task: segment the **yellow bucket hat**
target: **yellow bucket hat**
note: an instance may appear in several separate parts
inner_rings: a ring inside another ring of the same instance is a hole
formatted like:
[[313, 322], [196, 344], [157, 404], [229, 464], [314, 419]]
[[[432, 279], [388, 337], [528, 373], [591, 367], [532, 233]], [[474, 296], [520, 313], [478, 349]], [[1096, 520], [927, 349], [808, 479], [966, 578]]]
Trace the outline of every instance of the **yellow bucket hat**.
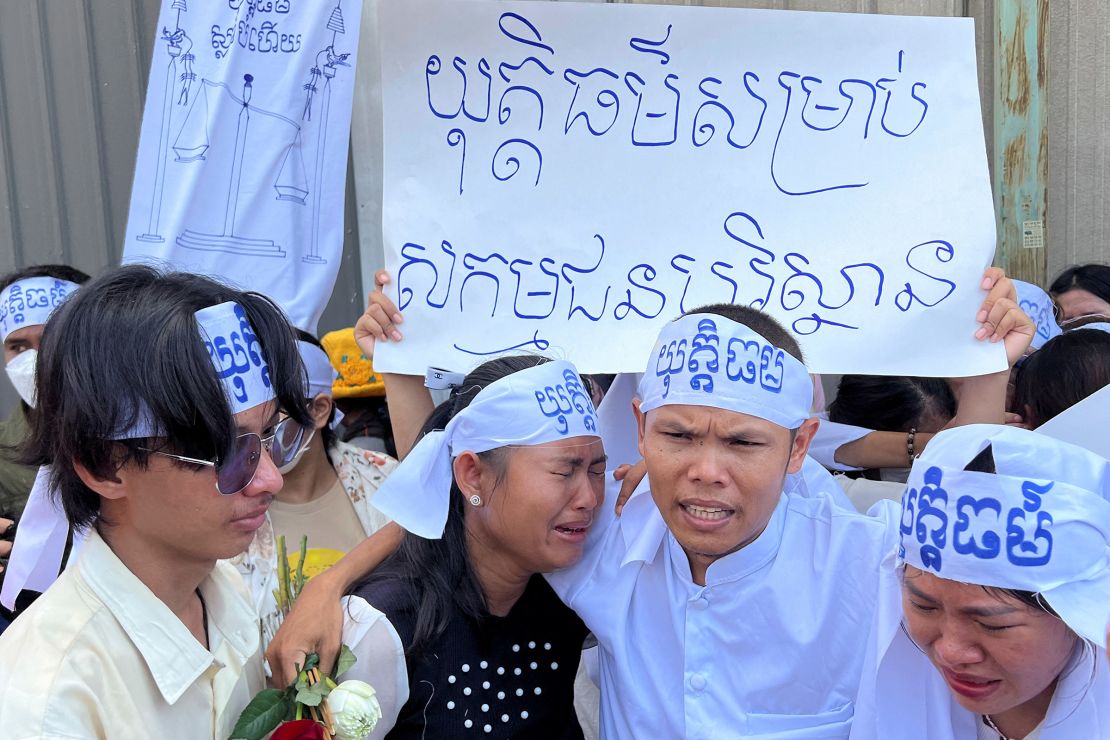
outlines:
[[364, 356], [354, 338], [353, 328], [346, 328], [327, 333], [321, 339], [321, 343], [339, 377], [333, 383], [333, 395], [334, 399], [369, 397], [380, 397], [385, 395], [385, 385], [380, 375], [375, 373], [370, 359]]

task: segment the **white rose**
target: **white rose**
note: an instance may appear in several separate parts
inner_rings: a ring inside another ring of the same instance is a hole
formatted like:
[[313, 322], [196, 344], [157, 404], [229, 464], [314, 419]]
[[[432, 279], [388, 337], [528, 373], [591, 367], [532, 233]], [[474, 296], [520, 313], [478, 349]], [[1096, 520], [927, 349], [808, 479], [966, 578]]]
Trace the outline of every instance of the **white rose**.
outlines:
[[368, 683], [356, 680], [345, 680], [328, 694], [327, 702], [335, 723], [337, 740], [363, 740], [374, 728], [383, 715], [374, 690]]

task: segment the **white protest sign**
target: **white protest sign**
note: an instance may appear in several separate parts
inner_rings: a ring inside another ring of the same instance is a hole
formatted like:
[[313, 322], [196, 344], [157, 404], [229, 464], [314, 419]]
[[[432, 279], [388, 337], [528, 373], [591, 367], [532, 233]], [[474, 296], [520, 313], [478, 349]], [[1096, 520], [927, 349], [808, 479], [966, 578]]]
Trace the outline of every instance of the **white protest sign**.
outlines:
[[393, 296], [406, 316], [404, 344], [380, 346], [374, 364], [382, 370], [416, 373], [431, 365], [464, 369], [500, 353], [534, 351], [572, 359], [585, 372], [643, 370], [658, 328], [687, 309], [717, 301], [751, 305], [773, 313], [798, 335], [812, 371], [931, 375], [976, 374], [1005, 368], [1002, 348], [973, 342], [981, 274], [993, 256], [995, 229], [976, 78], [973, 25], [971, 20], [638, 5], [408, 0], [381, 3], [379, 20], [384, 102], [384, 243]]
[[1103, 457], [1110, 459], [1110, 437], [1100, 431], [1110, 416], [1110, 386], [1106, 386], [1038, 427], [1036, 431], [1059, 440], [1082, 447]]
[[184, 270], [213, 275], [275, 298], [297, 325], [312, 332], [332, 292], [342, 253], [345, 185], [354, 73], [362, 7], [360, 0], [163, 0], [147, 93], [124, 248], [124, 262], [158, 260]]

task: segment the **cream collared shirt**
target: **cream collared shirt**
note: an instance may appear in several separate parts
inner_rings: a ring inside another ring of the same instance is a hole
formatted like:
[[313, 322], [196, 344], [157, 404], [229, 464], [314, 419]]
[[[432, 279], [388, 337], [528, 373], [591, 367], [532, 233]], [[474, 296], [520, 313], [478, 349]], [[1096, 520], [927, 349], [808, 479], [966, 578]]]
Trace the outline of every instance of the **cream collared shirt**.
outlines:
[[258, 623], [244, 585], [235, 568], [221, 561], [199, 588], [206, 604], [210, 649], [206, 650], [172, 612], [119, 560], [95, 530], [90, 533], [75, 566], [66, 570], [44, 595], [0, 636], [0, 725], [4, 738], [102, 738], [116, 740], [160, 738], [227, 738], [242, 709], [264, 685]]

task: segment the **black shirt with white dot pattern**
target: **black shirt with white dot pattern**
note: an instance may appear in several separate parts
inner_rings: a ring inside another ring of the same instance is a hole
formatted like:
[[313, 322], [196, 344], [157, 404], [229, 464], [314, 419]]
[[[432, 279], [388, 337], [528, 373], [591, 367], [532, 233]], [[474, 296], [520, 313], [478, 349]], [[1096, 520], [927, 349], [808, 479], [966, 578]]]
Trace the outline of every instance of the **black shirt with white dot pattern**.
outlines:
[[[387, 738], [525, 738], [537, 740], [579, 740], [583, 735], [573, 706], [575, 677], [587, 629], [578, 616], [558, 599], [541, 575], [532, 578], [521, 598], [506, 617], [491, 616], [479, 624], [457, 612], [443, 635], [421, 656], [408, 662], [409, 696]], [[414, 596], [401, 580], [377, 581], [365, 585], [356, 592], [388, 617], [407, 648], [412, 642], [415, 624]]]

